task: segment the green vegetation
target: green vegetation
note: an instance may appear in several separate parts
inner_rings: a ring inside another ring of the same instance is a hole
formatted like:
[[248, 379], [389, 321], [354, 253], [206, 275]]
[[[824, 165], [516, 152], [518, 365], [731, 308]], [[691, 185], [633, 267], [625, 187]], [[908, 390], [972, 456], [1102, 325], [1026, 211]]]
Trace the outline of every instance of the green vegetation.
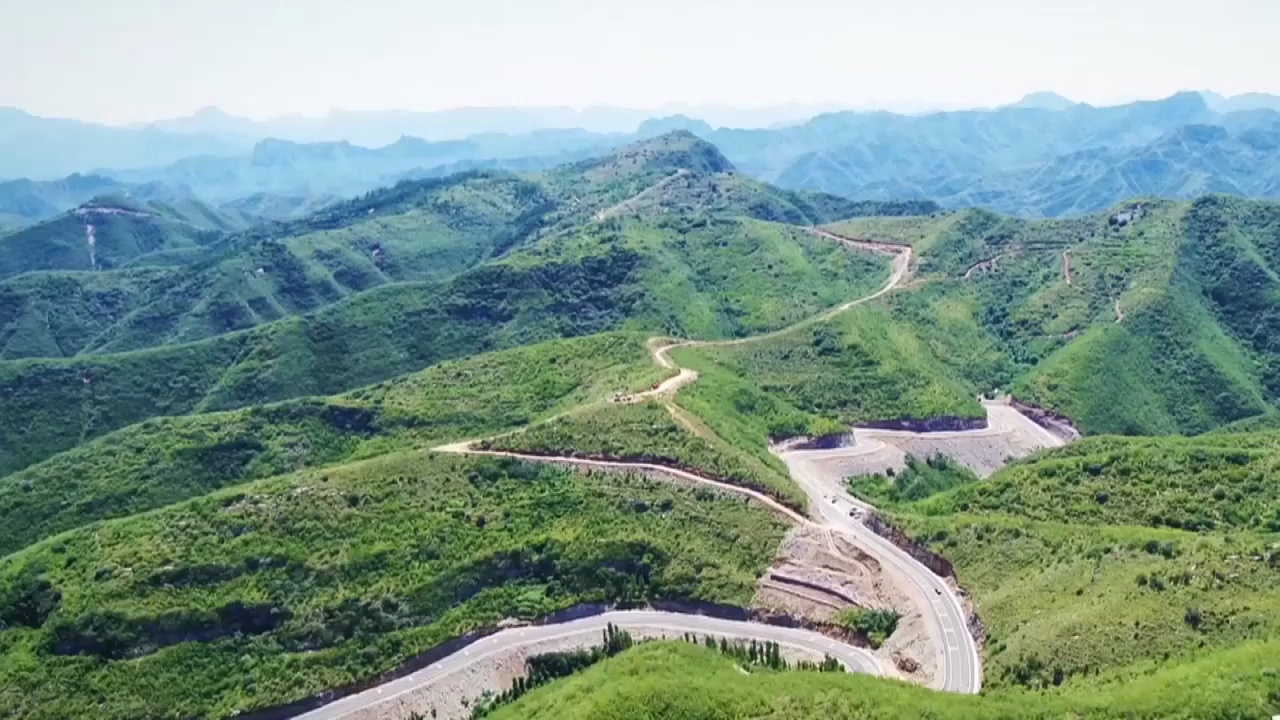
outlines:
[[972, 484], [915, 506], [915, 511], [935, 515], [969, 512], [1001, 511], [1037, 520], [1085, 524], [1142, 526], [1200, 531], [1247, 531], [1280, 532], [1280, 488], [1270, 481], [1280, 463], [1280, 434], [1269, 432], [1249, 434], [1220, 434], [1191, 438], [1169, 437], [1141, 438], [1100, 437], [1086, 439], [1032, 462], [1013, 465], [984, 483]]
[[1158, 668], [1193, 662], [1208, 652], [1256, 641], [1274, 641], [1280, 634], [1280, 553], [1274, 547], [1278, 536], [1240, 534], [1218, 535], [1117, 526], [1075, 525], [1030, 521], [1020, 517], [993, 513], [942, 518], [899, 515], [894, 521], [953, 562], [963, 585], [970, 591], [989, 634], [984, 663], [985, 687], [992, 689], [1019, 687], [1077, 689], [1092, 682], [1127, 682]]
[[856, 496], [877, 507], [889, 507], [924, 499], [956, 487], [976, 483], [978, 479], [972, 471], [944, 455], [933, 455], [923, 461], [914, 456], [908, 456], [905, 467], [900, 471], [889, 470], [886, 474], [863, 475], [849, 478], [849, 491]]
[[999, 693], [976, 697], [933, 692], [923, 688], [853, 674], [791, 672], [744, 675], [734, 660], [688, 643], [646, 643], [572, 677], [532, 691], [518, 701], [491, 714], [494, 720], [623, 720], [664, 717], [711, 718], [774, 718], [781, 720], [822, 717], [908, 720], [922, 717], [991, 720], [1056, 719], [1066, 717], [1137, 720], [1156, 717], [1180, 720], [1228, 720], [1268, 716], [1275, 711], [1280, 684], [1273, 665], [1280, 646], [1272, 641], [1208, 655], [1204, 660], [1159, 670], [1126, 684], [1063, 695], [1031, 693]]
[[1278, 288], [1268, 257], [1280, 258], [1280, 248], [1273, 250], [1277, 213], [1274, 205], [1213, 196], [1188, 204], [1151, 200], [1131, 201], [1104, 214], [1069, 220], [1014, 220], [976, 209], [924, 218], [863, 218], [832, 226], [838, 233], [914, 245], [920, 258], [917, 271], [924, 283], [885, 300], [900, 332], [914, 337], [956, 378], [977, 390], [1006, 389], [1023, 399], [1062, 412], [1090, 433], [1160, 434], [1201, 432], [1273, 408], [1277, 395], [1268, 388], [1273, 354], [1264, 329]]
[[[515, 701], [531, 690], [554, 680], [569, 676], [629, 649], [636, 643], [629, 633], [609, 623], [602, 634], [602, 644], [584, 650], [543, 653], [525, 659], [526, 675], [515, 679], [511, 688], [497, 695], [482, 697], [472, 709], [472, 720], [483, 718], [499, 707]], [[416, 716], [416, 720], [426, 720], [421, 716]]]
[[637, 301], [626, 325], [680, 337], [707, 338], [744, 336], [787, 326], [854, 297], [868, 294], [881, 285], [889, 270], [884, 257], [855, 252], [796, 228], [743, 218], [721, 218], [685, 215], [627, 220], [617, 218], [531, 244], [503, 262], [519, 269], [554, 263], [583, 263], [594, 257], [601, 260], [615, 253], [628, 253], [640, 258], [632, 287], [616, 287], [615, 293], [636, 296]]
[[[781, 413], [776, 408], [789, 406], [791, 410], [780, 417], [819, 416], [843, 425], [880, 420], [947, 417], [981, 417], [983, 413], [972, 387], [955, 379], [911, 330], [897, 323], [881, 306], [870, 306], [853, 309], [826, 322], [746, 344], [676, 350], [674, 356], [682, 364], [697, 370], [705, 376], [689, 393], [691, 410], [700, 402], [706, 405], [720, 404], [712, 398], [738, 395], [715, 386], [726, 375], [755, 386], [759, 392], [774, 399], [767, 411], [772, 415]], [[770, 435], [801, 434], [782, 423], [770, 421]]]
[[852, 607], [839, 612], [833, 620], [835, 624], [854, 630], [866, 636], [872, 647], [878, 649], [896, 629], [901, 616], [898, 612], [888, 609]]
[[783, 534], [783, 525], [739, 501], [714, 499], [639, 476], [585, 477], [550, 466], [413, 453], [388, 456], [328, 471], [313, 471], [229, 489], [189, 503], [64, 534], [0, 561], [0, 596], [20, 611], [0, 629], [0, 706], [6, 715], [30, 718], [176, 716], [225, 717], [375, 675], [430, 646], [509, 616], [533, 618], [582, 602], [680, 598], [744, 605]]
[[[7, 404], [0, 426], [0, 473], [12, 472], [107, 432], [150, 418], [230, 409], [300, 397], [338, 393], [458, 357], [553, 339], [624, 329], [718, 337], [775, 329], [874, 286], [883, 275], [884, 259], [860, 255], [793, 229], [749, 219], [719, 217], [720, 212], [752, 212], [733, 202], [713, 211], [703, 206], [596, 222], [583, 210], [626, 199], [635, 186], [661, 181], [692, 152], [718, 168], [714, 148], [676, 136], [645, 143], [572, 173], [565, 169], [536, 185], [507, 175], [477, 174], [401, 185], [331, 208], [312, 218], [235, 235], [218, 244], [219, 258], [182, 272], [183, 282], [162, 283], [163, 294], [101, 331], [73, 358], [0, 362], [0, 396]], [[97, 353], [198, 337], [207, 339], [125, 352]], [[23, 327], [39, 326], [37, 313], [23, 310]], [[38, 332], [19, 345], [50, 345]], [[107, 313], [97, 312], [94, 327], [108, 323]], [[582, 191], [577, 205], [565, 193]], [[635, 169], [631, 156], [648, 158]]]
[[75, 210], [0, 238], [0, 280], [25, 272], [48, 270], [105, 270], [143, 264], [170, 264], [164, 254], [176, 251], [199, 254], [201, 248], [222, 238], [221, 230], [208, 227], [208, 223], [192, 224], [189, 217], [175, 214], [172, 207], [139, 203], [124, 198], [110, 197], [97, 199]]
[[1091, 438], [1008, 467], [984, 482], [970, 482], [893, 507], [894, 522], [953, 562], [989, 633], [985, 663], [986, 687], [1060, 688], [1071, 693], [1092, 682], [1128, 682], [1158, 669], [1195, 661], [1211, 651], [1280, 638], [1280, 540], [1275, 491], [1267, 484], [1280, 446], [1280, 434], [1266, 432], [1249, 434], [1216, 434], [1193, 438]]
[[666, 406], [656, 400], [633, 404], [607, 405], [559, 417], [519, 432], [483, 441], [479, 448], [516, 452], [650, 463], [694, 472], [731, 484], [746, 487], [772, 496], [791, 507], [802, 511], [806, 505], [806, 497], [775, 464], [768, 464], [711, 435], [703, 437], [680, 425]]
[[619, 334], [560, 341], [443, 363], [422, 372], [327, 399], [304, 399], [228, 412], [150, 420], [107, 435], [0, 480], [0, 556], [53, 534], [102, 519], [132, 515], [210, 492], [219, 488], [306, 468], [339, 463], [412, 447], [423, 447], [505, 431], [532, 422], [545, 415], [616, 390], [643, 387], [664, 372], [651, 363], [641, 336]]
[[[783, 675], [776, 647], [707, 658], [691, 648], [640, 648], [613, 657], [555, 656], [542, 679], [592, 667], [492, 711], [556, 716], [891, 717], [1252, 717], [1276, 710], [1280, 624], [1280, 524], [1275, 406], [1280, 397], [1280, 205], [1212, 196], [1189, 204], [1144, 199], [1077, 220], [1016, 220], [980, 210], [852, 220], [833, 226], [841, 234], [912, 245], [917, 261], [904, 288], [836, 315], [823, 312], [881, 287], [889, 261], [811, 235], [802, 227], [868, 212], [934, 212], [929, 203], [873, 204], [783, 191], [742, 178], [713, 146], [678, 132], [538, 175], [480, 172], [399, 184], [289, 222], [239, 228], [248, 218], [182, 201], [105, 200], [0, 240], [0, 548], [0, 714], [24, 717], [226, 717], [372, 676], [441, 641], [510, 616], [531, 618], [581, 602], [678, 598], [744, 605], [786, 528], [743, 501], [635, 475], [579, 475], [563, 468], [423, 452], [439, 444], [487, 437], [484, 448], [651, 463], [696, 471], [803, 508], [806, 500], [768, 449], [770, 440], [843, 433], [850, 424], [982, 416], [979, 394], [999, 389], [1070, 416], [1089, 434], [1214, 433], [1189, 437], [1097, 437], [1014, 465], [983, 482], [945, 458], [912, 459], [902, 473], [852, 479], [851, 490], [889, 511], [891, 520], [950, 559], [988, 629], [985, 698], [943, 698], [889, 682]], [[606, 405], [608, 395], [650, 386], [670, 373], [651, 361], [643, 342], [652, 334], [713, 339], [760, 337], [672, 351], [699, 379], [670, 400]], [[878, 645], [896, 629], [896, 611], [853, 609], [837, 620]], [[660, 661], [681, 672], [660, 686], [628, 669]], [[582, 682], [621, 671], [605, 690]], [[731, 661], [769, 669], [743, 678]]]
[[23, 274], [0, 282], [0, 360], [71, 357], [87, 350], [99, 336], [128, 315], [163, 294], [167, 286], [177, 281], [178, 273], [169, 269], [145, 268], [108, 273], [74, 273], [56, 272]]
[[224, 241], [213, 258], [185, 271], [158, 296], [117, 322], [86, 350], [101, 354], [195, 341], [318, 310], [354, 294], [387, 284], [445, 280], [478, 264], [504, 244], [523, 213], [536, 209], [546, 200], [537, 187], [508, 175], [469, 174], [393, 188], [329, 208], [313, 217], [283, 225], [255, 229]]

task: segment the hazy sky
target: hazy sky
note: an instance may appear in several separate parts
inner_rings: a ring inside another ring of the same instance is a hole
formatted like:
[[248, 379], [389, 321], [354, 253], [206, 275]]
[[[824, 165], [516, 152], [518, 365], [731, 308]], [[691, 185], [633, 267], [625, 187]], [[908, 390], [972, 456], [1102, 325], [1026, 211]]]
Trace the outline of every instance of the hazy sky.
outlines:
[[1097, 104], [1208, 87], [1228, 94], [1249, 91], [1280, 93], [1280, 0], [639, 0], [68, 0], [0, 0], [0, 103], [42, 114], [118, 123], [184, 115], [206, 104], [256, 118], [287, 114], [321, 115], [332, 108], [427, 110], [476, 105], [616, 105], [654, 107], [671, 102], [718, 103], [750, 106], [794, 102], [855, 106], [920, 101], [939, 106], [991, 105], [1012, 101], [1029, 90], [1050, 89]]

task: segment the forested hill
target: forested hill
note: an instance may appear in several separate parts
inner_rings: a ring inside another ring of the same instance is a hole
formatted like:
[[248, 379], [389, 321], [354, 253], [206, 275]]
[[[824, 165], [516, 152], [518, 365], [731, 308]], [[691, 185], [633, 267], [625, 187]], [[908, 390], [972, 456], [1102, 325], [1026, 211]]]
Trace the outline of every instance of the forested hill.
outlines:
[[1280, 397], [1275, 371], [1280, 355], [1268, 328], [1280, 306], [1275, 260], [1280, 249], [1280, 204], [1208, 195], [1189, 204], [1150, 199], [1126, 202], [1102, 214], [1071, 220], [1018, 220], [983, 211], [962, 211], [921, 218], [862, 219], [834, 226], [837, 233], [913, 244], [919, 256], [917, 288], [890, 297], [888, 314], [902, 328], [910, 328], [958, 377], [969, 381], [974, 392], [1001, 389], [1067, 415], [1087, 432], [1137, 434], [1199, 432], [1273, 408]]
[[[624, 328], [701, 337], [733, 336], [781, 327], [877, 286], [887, 272], [884, 258], [855, 254], [795, 227], [862, 213], [905, 213], [937, 209], [928, 203], [857, 203], [829, 196], [782, 191], [737, 175], [715, 148], [687, 133], [678, 132], [625, 148], [614, 155], [529, 177], [483, 172], [404, 183], [338, 204], [302, 220], [256, 226], [195, 247], [138, 256], [123, 269], [82, 272], [28, 272], [0, 282], [0, 345], [9, 361], [0, 363], [0, 391], [6, 402], [0, 469], [13, 470], [86, 439], [149, 417], [228, 408], [313, 394], [338, 392], [460, 356], [547, 339]], [[188, 261], [179, 270], [144, 266], [161, 256]], [[143, 225], [156, 217], [126, 215]]]
[[[349, 141], [304, 142], [299, 138], [238, 136], [220, 152], [197, 152], [212, 138], [150, 130], [137, 150], [152, 159], [125, 161], [135, 153], [95, 152], [94, 147], [113, 135], [130, 134], [121, 128], [102, 135], [81, 127], [87, 142], [66, 152], [29, 156], [31, 146], [0, 154], [0, 176], [34, 178], [0, 184], [0, 229], [42, 220], [86, 200], [85, 191], [189, 195], [224, 209], [255, 207], [271, 217], [294, 217], [338, 198], [349, 197], [405, 179], [440, 177], [466, 170], [544, 171], [683, 129], [717, 146], [742, 174], [789, 189], [827, 192], [862, 200], [931, 199], [951, 208], [978, 207], [1025, 217], [1079, 216], [1100, 211], [1135, 195], [1155, 195], [1184, 200], [1215, 192], [1280, 200], [1280, 117], [1274, 101], [1231, 103], [1190, 91], [1162, 99], [1100, 108], [1044, 95], [1002, 108], [906, 115], [878, 112], [832, 112], [789, 125], [763, 129], [720, 128], [683, 116], [650, 119], [632, 131], [603, 133], [571, 128], [514, 134], [484, 133], [460, 140], [432, 141], [406, 131], [367, 148]], [[6, 126], [17, 121], [30, 138], [59, 138], [72, 128], [51, 121], [0, 112], [0, 138]], [[51, 180], [72, 170], [87, 174]], [[174, 149], [186, 146], [191, 151], [174, 156]]]

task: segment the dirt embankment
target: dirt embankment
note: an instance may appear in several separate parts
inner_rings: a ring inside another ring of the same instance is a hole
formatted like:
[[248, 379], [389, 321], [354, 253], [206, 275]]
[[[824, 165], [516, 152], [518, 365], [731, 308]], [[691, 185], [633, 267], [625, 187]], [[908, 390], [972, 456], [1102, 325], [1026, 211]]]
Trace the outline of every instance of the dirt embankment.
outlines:
[[1070, 418], [1046, 409], [1021, 401], [1011, 396], [1008, 403], [1019, 412], [1035, 423], [1063, 441], [1068, 443], [1076, 441], [1082, 437], [1082, 433], [1075, 427]]
[[782, 452], [794, 450], [826, 450], [854, 446], [856, 441], [853, 431], [835, 434], [815, 436], [797, 436], [785, 438], [770, 438], [771, 449], [776, 452]]
[[950, 585], [956, 590], [965, 612], [968, 629], [980, 649], [985, 645], [987, 638], [986, 628], [977, 614], [967, 593], [961, 586], [952, 563], [926, 546], [887, 521], [878, 512], [868, 512], [863, 517], [864, 524], [878, 535], [887, 539], [936, 575], [949, 581]]
[[858, 428], [862, 429], [885, 430], [920, 433], [943, 432], [952, 432], [987, 429], [988, 425], [987, 417], [975, 418], [953, 417], [937, 417], [925, 419], [906, 418], [889, 420], [872, 421], [858, 424]]

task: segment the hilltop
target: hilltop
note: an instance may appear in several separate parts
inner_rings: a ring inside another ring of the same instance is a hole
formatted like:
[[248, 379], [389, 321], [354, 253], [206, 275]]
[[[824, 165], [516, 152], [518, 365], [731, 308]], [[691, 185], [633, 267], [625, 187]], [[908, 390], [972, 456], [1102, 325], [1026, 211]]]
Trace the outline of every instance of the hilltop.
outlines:
[[[533, 620], [582, 602], [694, 601], [759, 608], [760, 577], [818, 547], [834, 526], [786, 528], [778, 518], [828, 502], [791, 478], [770, 444], [798, 438], [838, 438], [851, 423], [974, 428], [986, 413], [979, 395], [1004, 392], [1070, 418], [1088, 435], [1218, 432], [1194, 437], [1095, 437], [1012, 464], [983, 481], [938, 458], [917, 458], [900, 477], [856, 477], [849, 489], [875, 500], [887, 520], [943, 557], [983, 622], [985, 698], [955, 698], [866, 678], [776, 675], [778, 712], [983, 716], [1246, 716], [1269, 703], [1275, 679], [1258, 669], [1275, 652], [1276, 522], [1265, 480], [1275, 464], [1276, 351], [1270, 339], [1280, 205], [1213, 194], [1190, 202], [1139, 198], [1075, 220], [1024, 220], [981, 210], [945, 211], [926, 201], [875, 203], [780, 189], [742, 175], [719, 149], [684, 129], [528, 176], [490, 170], [399, 183], [288, 221], [224, 226], [198, 207], [105, 197], [80, 210], [134, 219], [130, 237], [160, 237], [153, 228], [187, 227], [209, 241], [146, 249], [120, 241], [113, 268], [16, 269], [0, 282], [0, 403], [0, 678], [0, 706], [21, 717], [180, 715], [229, 717], [373, 677], [437, 643], [511, 617]], [[627, 698], [618, 713], [766, 706], [733, 665], [704, 662], [691, 647], [653, 646], [630, 652], [497, 712], [592, 714], [604, 698]], [[704, 474], [722, 485], [689, 489], [646, 474], [580, 473], [515, 460], [454, 455], [462, 443], [481, 448], [656, 464]], [[890, 662], [922, 632], [921, 616], [876, 595], [878, 651]], [[636, 678], [617, 680], [605, 695], [580, 683], [660, 658], [679, 671], [659, 700]], [[26, 236], [54, 268], [74, 245], [51, 232]], [[874, 560], [848, 552], [869, 588], [888, 580]], [[652, 336], [726, 340], [659, 349]], [[744, 488], [761, 493], [751, 504], [720, 493]]]
[[[58, 349], [53, 359], [0, 363], [0, 385], [11, 399], [0, 466], [11, 471], [83, 440], [155, 415], [183, 414], [346, 390], [452, 358], [544, 340], [621, 329], [692, 335], [731, 336], [777, 327], [824, 308], [877, 281], [884, 262], [847, 253], [836, 244], [769, 221], [778, 218], [808, 223], [881, 209], [836, 198], [780, 191], [736, 176], [714, 148], [684, 132], [634, 145], [623, 152], [525, 180], [508, 174], [467, 174], [440, 180], [408, 182], [329, 208], [307, 219], [235, 233], [208, 247], [209, 255], [170, 281], [140, 287], [111, 308], [96, 305], [87, 275], [58, 280], [84, 286], [60, 312], [70, 317], [46, 328], [32, 317], [43, 306], [32, 291], [46, 281], [33, 273], [12, 287], [6, 344], [16, 358]], [[87, 344], [67, 352], [86, 335], [85, 324], [98, 331]], [[887, 210], [908, 212], [928, 205], [888, 206]], [[52, 406], [76, 411], [51, 413]]]
[[[471, 137], [441, 137], [425, 131], [435, 121], [402, 115], [376, 121], [378, 142], [357, 139], [359, 122], [348, 115], [319, 137], [284, 122], [278, 135], [231, 132], [222, 151], [193, 151], [211, 138], [192, 129], [241, 125], [216, 113], [173, 126], [143, 130], [112, 129], [104, 135], [91, 132], [82, 149], [85, 161], [64, 171], [42, 172], [0, 169], [0, 177], [24, 175], [41, 180], [73, 171], [92, 172], [110, 182], [130, 186], [160, 185], [222, 207], [262, 193], [306, 204], [334, 197], [351, 197], [403, 179], [422, 179], [470, 170], [537, 172], [602, 154], [676, 130], [689, 131], [718, 147], [743, 175], [789, 189], [828, 192], [858, 200], [932, 199], [950, 207], [980, 207], [1021, 216], [1077, 216], [1100, 211], [1135, 195], [1152, 193], [1183, 200], [1214, 191], [1280, 200], [1275, 157], [1278, 110], [1268, 95], [1224, 99], [1207, 93], [1183, 92], [1164, 99], [1093, 108], [1052, 94], [1036, 93], [1009, 107], [900, 116], [885, 112], [831, 112], [765, 129], [721, 127], [684, 116], [641, 117], [608, 131], [573, 125], [546, 126], [549, 117], [574, 118], [574, 112], [535, 113], [506, 130], [478, 125]], [[94, 147], [104, 136], [143, 133], [147, 144], [159, 138], [194, 150], [177, 157], [157, 149], [154, 161], [102, 163]], [[22, 121], [54, 138], [74, 127], [28, 117]], [[20, 224], [5, 217], [4, 187], [0, 187], [0, 225]], [[475, 112], [478, 124], [505, 111]], [[449, 124], [471, 113], [462, 112], [441, 120]], [[49, 167], [66, 168], [59, 159]]]

